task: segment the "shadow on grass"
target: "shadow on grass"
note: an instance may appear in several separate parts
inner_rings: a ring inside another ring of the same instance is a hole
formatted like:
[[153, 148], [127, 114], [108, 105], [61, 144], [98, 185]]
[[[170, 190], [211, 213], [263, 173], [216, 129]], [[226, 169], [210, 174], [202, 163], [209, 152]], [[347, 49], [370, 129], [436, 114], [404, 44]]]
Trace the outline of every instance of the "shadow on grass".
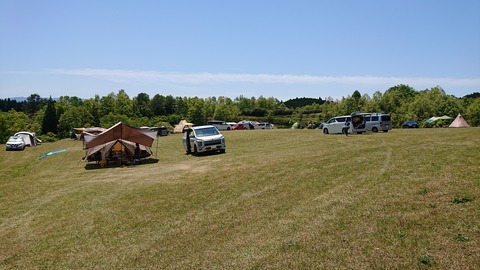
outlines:
[[155, 164], [159, 162], [159, 159], [152, 158], [148, 158], [148, 159], [141, 160], [140, 163], [134, 163], [125, 164], [117, 161], [113, 161], [108, 164], [104, 167], [101, 166], [100, 163], [89, 163], [85, 165], [85, 169], [88, 170], [104, 169], [113, 168], [133, 167], [151, 164]]
[[208, 152], [203, 152], [195, 154], [190, 154], [191, 156], [196, 157], [205, 157], [209, 156], [222, 155], [227, 153], [225, 152], [221, 153], [223, 152], [213, 151], [206, 151]]

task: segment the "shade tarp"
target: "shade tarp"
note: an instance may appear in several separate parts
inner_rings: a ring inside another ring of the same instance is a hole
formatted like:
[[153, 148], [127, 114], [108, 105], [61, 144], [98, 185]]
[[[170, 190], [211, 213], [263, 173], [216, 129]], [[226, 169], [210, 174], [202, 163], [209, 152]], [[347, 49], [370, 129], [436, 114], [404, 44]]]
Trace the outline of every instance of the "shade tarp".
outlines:
[[438, 120], [452, 120], [455, 118], [445, 115], [438, 117], [432, 117], [426, 120], [425, 121], [425, 122], [430, 123], [432, 123]]
[[156, 131], [151, 131], [132, 127], [125, 124], [119, 121], [117, 124], [99, 134], [95, 135], [91, 134], [85, 134], [84, 139], [85, 144], [85, 148], [88, 149], [98, 146], [103, 145], [110, 142], [120, 140], [124, 140], [146, 146], [151, 147], [156, 137], [157, 133]]

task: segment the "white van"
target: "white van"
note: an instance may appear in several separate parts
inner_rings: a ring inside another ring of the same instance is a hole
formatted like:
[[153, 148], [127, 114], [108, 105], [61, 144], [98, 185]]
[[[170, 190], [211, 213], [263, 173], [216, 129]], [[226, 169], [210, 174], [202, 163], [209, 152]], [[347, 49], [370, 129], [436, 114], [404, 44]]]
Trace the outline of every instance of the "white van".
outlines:
[[199, 126], [190, 128], [185, 130], [184, 135], [182, 139], [183, 146], [187, 153], [195, 155], [199, 153], [213, 151], [218, 151], [221, 153], [225, 153], [226, 147], [224, 136], [222, 135], [216, 127], [209, 125], [205, 126]]
[[322, 130], [324, 134], [341, 134], [346, 121], [349, 121], [351, 124], [348, 133], [355, 133], [359, 134], [363, 133], [367, 131], [366, 124], [363, 113], [354, 113], [350, 115], [333, 117], [323, 124]]
[[223, 121], [212, 120], [207, 122], [207, 125], [211, 125], [216, 127], [217, 129], [221, 131], [224, 130], [230, 130], [231, 128], [231, 126], [225, 122]]
[[387, 132], [392, 129], [391, 120], [391, 118], [389, 114], [381, 113], [368, 113], [364, 115], [365, 117], [367, 131], [377, 132], [380, 131]]

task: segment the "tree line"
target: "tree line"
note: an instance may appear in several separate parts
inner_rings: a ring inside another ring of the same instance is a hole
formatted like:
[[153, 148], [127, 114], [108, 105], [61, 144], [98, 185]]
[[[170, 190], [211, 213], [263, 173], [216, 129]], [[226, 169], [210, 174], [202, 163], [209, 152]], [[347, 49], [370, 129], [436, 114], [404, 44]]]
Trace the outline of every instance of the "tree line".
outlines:
[[157, 94], [152, 97], [145, 93], [141, 93], [131, 99], [123, 89], [101, 97], [97, 95], [89, 99], [82, 99], [78, 97], [62, 96], [55, 100], [41, 97], [37, 94], [33, 94], [24, 101], [6, 99], [0, 100], [0, 142], [4, 143], [15, 132], [23, 130], [34, 132], [46, 141], [67, 137], [75, 127], [91, 127], [98, 126], [107, 128], [120, 121], [133, 126], [156, 126], [165, 125], [170, 128], [182, 119], [186, 119], [194, 124], [201, 125], [212, 119], [237, 122], [245, 119], [270, 122], [279, 127], [290, 127], [295, 121], [305, 125], [309, 122], [317, 123], [326, 121], [331, 117], [350, 114], [354, 112], [383, 112], [391, 114], [393, 127], [399, 127], [405, 120], [413, 120], [420, 123], [433, 116], [447, 115], [454, 117], [460, 112], [471, 126], [480, 126], [480, 93], [475, 93], [459, 98], [448, 94], [440, 87], [436, 87], [418, 91], [407, 85], [396, 85], [383, 92], [377, 91], [371, 97], [356, 90], [349, 96], [335, 100], [331, 98], [296, 98], [284, 102], [272, 97], [249, 97], [239, 96], [233, 99], [224, 96], [203, 98], [195, 97], [176, 97]]

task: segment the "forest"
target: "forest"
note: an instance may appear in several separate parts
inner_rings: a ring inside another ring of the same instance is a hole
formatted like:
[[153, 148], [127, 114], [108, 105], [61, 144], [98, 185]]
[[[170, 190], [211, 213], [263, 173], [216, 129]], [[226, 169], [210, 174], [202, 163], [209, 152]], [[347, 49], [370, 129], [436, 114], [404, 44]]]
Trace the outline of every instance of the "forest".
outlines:
[[[201, 125], [212, 119], [228, 121], [252, 120], [269, 122], [280, 128], [289, 128], [295, 121], [305, 125], [309, 122], [318, 123], [327, 121], [331, 117], [359, 112], [383, 112], [391, 114], [393, 126], [397, 128], [406, 120], [413, 120], [424, 126], [424, 120], [434, 116], [448, 115], [454, 118], [460, 112], [471, 126], [480, 126], [480, 93], [476, 92], [460, 98], [448, 94], [439, 86], [423, 90], [416, 90], [407, 85], [396, 85], [383, 92], [377, 91], [371, 97], [356, 90], [350, 95], [341, 99], [325, 98], [296, 98], [283, 102], [274, 97], [245, 97], [241, 95], [233, 99], [224, 96], [203, 98], [196, 97], [177, 97], [156, 94], [152, 97], [145, 93], [141, 93], [131, 98], [124, 89], [101, 97], [97, 95], [89, 99], [84, 99], [74, 96], [63, 96], [54, 99], [42, 97], [37, 94], [33, 94], [23, 101], [13, 100], [9, 98], [0, 100], [0, 143], [5, 143], [10, 136], [19, 131], [35, 132], [43, 141], [53, 141], [69, 136], [75, 127], [92, 127], [97, 126], [107, 128], [120, 121], [136, 127], [145, 126], [151, 127], [164, 125], [170, 128], [182, 119], [186, 119], [194, 124]], [[442, 122], [435, 125], [441, 126]]]

